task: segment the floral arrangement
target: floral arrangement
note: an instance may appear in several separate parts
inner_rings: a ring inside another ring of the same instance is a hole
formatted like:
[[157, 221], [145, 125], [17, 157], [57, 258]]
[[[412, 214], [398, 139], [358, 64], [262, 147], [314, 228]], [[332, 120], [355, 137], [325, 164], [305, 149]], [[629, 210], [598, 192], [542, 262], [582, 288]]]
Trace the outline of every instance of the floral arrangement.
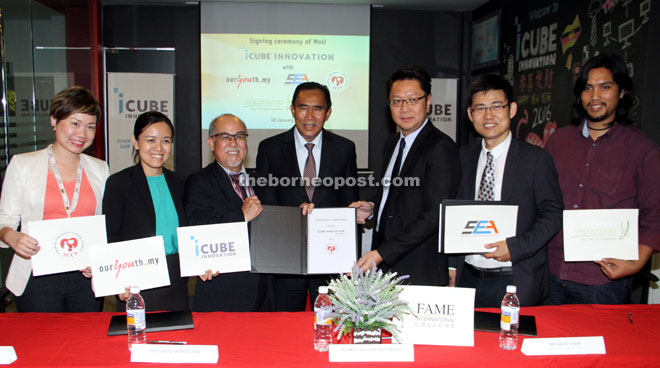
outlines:
[[351, 276], [343, 274], [339, 277], [332, 280], [329, 285], [331, 291], [330, 296], [333, 306], [333, 311], [329, 316], [337, 326], [333, 332], [339, 331], [338, 339], [356, 329], [383, 329], [391, 333], [393, 337], [399, 339], [399, 332], [397, 324], [393, 319], [400, 319], [403, 314], [414, 313], [405, 301], [398, 298], [402, 290], [398, 287], [409, 275], [397, 277], [397, 273], [383, 273], [374, 263], [372, 269], [364, 272], [354, 264]]

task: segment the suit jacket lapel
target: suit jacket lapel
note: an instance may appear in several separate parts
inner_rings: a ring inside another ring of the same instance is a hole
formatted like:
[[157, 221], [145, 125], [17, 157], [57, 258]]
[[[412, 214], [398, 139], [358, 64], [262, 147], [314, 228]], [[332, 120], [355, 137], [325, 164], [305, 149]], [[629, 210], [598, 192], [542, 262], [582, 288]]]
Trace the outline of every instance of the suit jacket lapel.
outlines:
[[517, 179], [517, 169], [519, 166], [520, 157], [519, 154], [519, 143], [516, 139], [512, 138], [507, 157], [505, 164], [502, 187], [501, 192], [501, 201], [509, 201], [511, 197], [512, 199], [514, 187], [514, 183]]
[[139, 194], [143, 198], [143, 203], [147, 204], [148, 208], [147, 214], [150, 218], [150, 220], [156, 227], [155, 209], [154, 207], [150, 189], [149, 188], [148, 181], [140, 163], [138, 163], [133, 167], [133, 171], [132, 173], [136, 188]]
[[[283, 164], [289, 166], [289, 170], [286, 170], [291, 173], [290, 178], [302, 178], [303, 173], [301, 173], [299, 168], [294, 135], [294, 130], [296, 127], [294, 126], [288, 133], [285, 137], [283, 148], [285, 152], [283, 157], [288, 157], [288, 161]], [[295, 185], [294, 188], [297, 196], [301, 199], [301, 203], [309, 201], [304, 186], [300, 185]]]
[[428, 121], [422, 130], [418, 134], [409, 150], [405, 160], [402, 164], [400, 172], [400, 176], [404, 177], [411, 166], [416, 164], [417, 160], [414, 158], [416, 154], [425, 144], [425, 139], [430, 133], [433, 128], [432, 122]]
[[479, 176], [479, 173], [477, 173], [478, 167], [478, 163], [480, 156], [482, 148], [482, 144], [474, 144], [468, 153], [469, 157], [468, 161], [470, 166], [466, 170], [468, 176], [465, 178], [466, 192], [466, 200], [474, 200], [475, 196], [475, 191], [476, 181]]
[[[332, 151], [333, 145], [333, 137], [329, 135], [327, 131], [323, 130], [322, 143], [320, 164], [318, 177], [322, 180], [323, 178], [332, 176], [331, 170], [332, 164], [333, 155]], [[323, 196], [324, 198], [326, 192], [325, 187], [319, 186], [315, 188], [313, 196], [313, 202], [318, 203], [322, 202]], [[318, 165], [320, 163], [315, 163]]]

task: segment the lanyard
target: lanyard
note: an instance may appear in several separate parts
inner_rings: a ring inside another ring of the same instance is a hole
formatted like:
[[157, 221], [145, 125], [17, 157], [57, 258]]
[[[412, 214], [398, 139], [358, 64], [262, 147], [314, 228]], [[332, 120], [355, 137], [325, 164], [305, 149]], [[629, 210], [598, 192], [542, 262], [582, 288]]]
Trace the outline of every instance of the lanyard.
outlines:
[[53, 174], [56, 180], [61, 194], [64, 207], [68, 217], [70, 217], [72, 212], [74, 211], [77, 206], [80, 190], [82, 178], [82, 172], [83, 168], [80, 160], [77, 168], [76, 179], [73, 198], [71, 203], [69, 206], [69, 199], [65, 189], [55, 160], [52, 151], [52, 145], [48, 147], [47, 153], [48, 151], [49, 160]]

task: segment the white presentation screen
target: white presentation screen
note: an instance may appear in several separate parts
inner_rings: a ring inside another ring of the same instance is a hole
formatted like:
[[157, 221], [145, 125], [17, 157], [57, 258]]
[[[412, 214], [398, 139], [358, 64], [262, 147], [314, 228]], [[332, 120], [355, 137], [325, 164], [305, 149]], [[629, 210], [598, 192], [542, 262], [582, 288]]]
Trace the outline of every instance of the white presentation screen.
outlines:
[[235, 114], [245, 122], [249, 131], [249, 152], [245, 163], [247, 167], [255, 167], [257, 147], [261, 140], [291, 128], [295, 124], [290, 109], [292, 95], [297, 85], [310, 80], [327, 85], [331, 92], [332, 113], [324, 128], [355, 141], [359, 167], [367, 168], [368, 160], [369, 18], [369, 6], [276, 3], [212, 3], [202, 2], [201, 7], [202, 154], [203, 165], [212, 159], [206, 143], [209, 123], [216, 117], [225, 113]]

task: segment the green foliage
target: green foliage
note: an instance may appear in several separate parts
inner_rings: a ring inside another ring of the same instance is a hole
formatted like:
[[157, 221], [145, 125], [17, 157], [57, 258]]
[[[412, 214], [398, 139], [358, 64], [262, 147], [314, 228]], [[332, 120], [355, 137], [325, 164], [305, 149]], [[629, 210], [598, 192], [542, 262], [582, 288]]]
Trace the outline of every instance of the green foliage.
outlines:
[[399, 338], [398, 327], [392, 318], [401, 319], [402, 314], [414, 313], [406, 302], [398, 298], [402, 290], [398, 287], [408, 276], [396, 277], [397, 273], [384, 273], [373, 264], [372, 270], [364, 272], [354, 265], [351, 276], [343, 274], [339, 277], [332, 280], [329, 285], [331, 291], [330, 296], [333, 306], [333, 313], [329, 316], [337, 326], [334, 331], [339, 331], [338, 339], [356, 328], [365, 329], [384, 329], [392, 334], [394, 338]]

